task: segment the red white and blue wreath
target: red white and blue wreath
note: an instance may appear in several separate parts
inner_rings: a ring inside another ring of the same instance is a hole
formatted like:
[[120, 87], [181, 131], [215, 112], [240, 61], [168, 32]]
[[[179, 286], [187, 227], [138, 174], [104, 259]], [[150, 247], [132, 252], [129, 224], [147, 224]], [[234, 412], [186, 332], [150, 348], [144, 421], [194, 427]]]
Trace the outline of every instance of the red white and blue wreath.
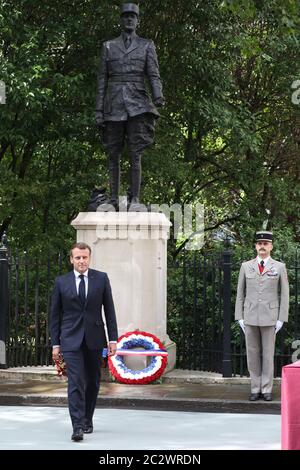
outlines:
[[[110, 371], [118, 382], [128, 384], [147, 384], [159, 378], [165, 370], [167, 363], [167, 358], [168, 354], [160, 340], [155, 336], [149, 333], [137, 330], [130, 332], [123, 335], [118, 339], [116, 355], [109, 357], [108, 362]], [[142, 370], [132, 370], [127, 367], [124, 362], [124, 357], [127, 356], [138, 356], [136, 355], [148, 356], [152, 357], [148, 366]], [[143, 348], [138, 350], [132, 348]]]

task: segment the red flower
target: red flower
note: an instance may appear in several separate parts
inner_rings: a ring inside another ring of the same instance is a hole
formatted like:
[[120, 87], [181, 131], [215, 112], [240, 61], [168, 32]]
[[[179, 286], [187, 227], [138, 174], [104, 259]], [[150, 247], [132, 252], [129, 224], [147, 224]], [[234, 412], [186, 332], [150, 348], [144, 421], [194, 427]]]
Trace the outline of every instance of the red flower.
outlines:
[[55, 364], [58, 376], [60, 377], [64, 376], [67, 376], [67, 367], [65, 361], [62, 359], [60, 359], [55, 361]]

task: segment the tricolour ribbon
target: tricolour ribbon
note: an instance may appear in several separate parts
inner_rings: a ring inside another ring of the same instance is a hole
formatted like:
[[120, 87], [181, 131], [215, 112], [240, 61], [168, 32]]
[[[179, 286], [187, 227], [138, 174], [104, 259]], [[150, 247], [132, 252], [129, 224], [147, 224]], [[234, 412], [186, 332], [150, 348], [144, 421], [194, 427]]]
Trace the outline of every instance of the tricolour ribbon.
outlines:
[[125, 356], [168, 356], [168, 352], [165, 350], [154, 350], [156, 349], [150, 350], [143, 350], [145, 349], [140, 350], [134, 349], [136, 350], [130, 349], [117, 349], [116, 354], [116, 355]]

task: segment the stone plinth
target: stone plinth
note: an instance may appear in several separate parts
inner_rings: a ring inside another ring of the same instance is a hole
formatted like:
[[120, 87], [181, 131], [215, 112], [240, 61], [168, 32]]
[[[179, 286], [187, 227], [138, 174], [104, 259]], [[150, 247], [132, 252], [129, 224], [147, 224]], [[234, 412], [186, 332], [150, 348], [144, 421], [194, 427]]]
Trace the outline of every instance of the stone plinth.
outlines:
[[147, 212], [81, 212], [71, 224], [77, 231], [77, 241], [88, 243], [92, 247], [91, 268], [107, 272], [111, 282], [118, 323], [119, 335], [137, 329], [154, 334], [163, 342], [169, 353], [167, 370], [174, 368], [176, 357], [176, 346], [169, 338], [166, 331], [167, 243], [171, 223], [164, 214]]

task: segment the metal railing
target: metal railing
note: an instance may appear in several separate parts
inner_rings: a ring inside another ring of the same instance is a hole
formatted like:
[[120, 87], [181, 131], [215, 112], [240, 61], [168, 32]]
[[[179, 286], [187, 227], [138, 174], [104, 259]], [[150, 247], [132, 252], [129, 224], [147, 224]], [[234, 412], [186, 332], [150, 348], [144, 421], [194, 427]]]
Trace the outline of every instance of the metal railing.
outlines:
[[[177, 345], [177, 368], [193, 370], [202, 370], [222, 373], [226, 377], [233, 375], [248, 376], [244, 335], [234, 318], [234, 313], [238, 275], [241, 263], [246, 257], [236, 254], [234, 250], [225, 249], [219, 253], [202, 254], [198, 252], [189, 253], [185, 252], [179, 262], [168, 266], [168, 334]], [[290, 289], [290, 311], [289, 320], [277, 335], [275, 351], [275, 375], [280, 377], [282, 366], [292, 362], [292, 356], [295, 351], [295, 341], [300, 340], [299, 294], [299, 271], [300, 267], [298, 251], [284, 258], [288, 270]]]
[[[234, 307], [238, 274], [242, 258], [226, 247], [223, 251], [203, 254], [199, 252], [184, 252], [180, 260], [168, 265], [168, 334], [177, 345], [177, 368], [218, 372], [227, 377], [234, 375], [247, 375], [247, 366], [244, 335], [234, 319]], [[56, 276], [69, 270], [67, 253], [53, 255], [16, 250], [12, 253], [8, 248], [4, 237], [0, 245], [0, 368], [33, 365], [47, 365], [52, 363], [49, 335], [49, 322], [50, 300], [53, 283]], [[288, 269], [290, 285], [290, 314], [289, 321], [277, 335], [275, 357], [275, 375], [279, 376], [283, 365], [290, 363], [294, 351], [293, 342], [300, 339], [299, 296], [299, 271], [300, 267], [298, 251], [285, 260]]]
[[41, 253], [30, 254], [26, 251], [17, 250], [13, 253], [2, 243], [0, 250], [0, 339], [6, 343], [6, 359], [0, 364], [2, 368], [6, 367], [48, 365], [52, 363], [49, 330], [50, 297], [55, 277], [67, 269], [66, 262], [66, 254], [48, 255]]

